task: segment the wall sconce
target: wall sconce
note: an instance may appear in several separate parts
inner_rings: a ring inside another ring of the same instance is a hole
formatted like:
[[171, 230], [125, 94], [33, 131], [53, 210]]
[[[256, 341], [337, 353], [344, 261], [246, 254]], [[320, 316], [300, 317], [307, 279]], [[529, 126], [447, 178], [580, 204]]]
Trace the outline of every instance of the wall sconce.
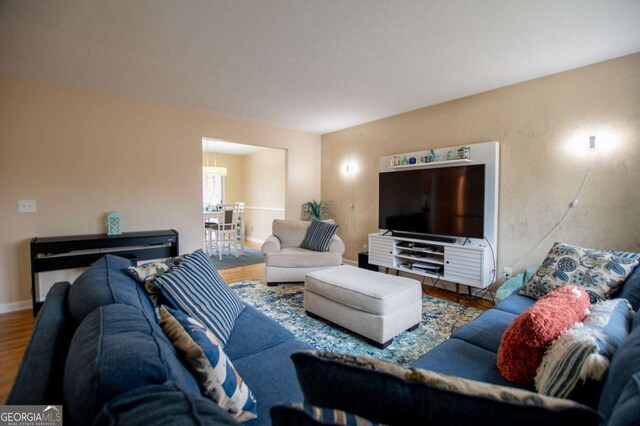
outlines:
[[595, 150], [596, 148], [596, 136], [590, 136], [589, 139], [589, 149], [591, 150]]
[[343, 173], [348, 176], [350, 176], [355, 175], [358, 171], [358, 166], [356, 163], [352, 162], [347, 162], [343, 167]]

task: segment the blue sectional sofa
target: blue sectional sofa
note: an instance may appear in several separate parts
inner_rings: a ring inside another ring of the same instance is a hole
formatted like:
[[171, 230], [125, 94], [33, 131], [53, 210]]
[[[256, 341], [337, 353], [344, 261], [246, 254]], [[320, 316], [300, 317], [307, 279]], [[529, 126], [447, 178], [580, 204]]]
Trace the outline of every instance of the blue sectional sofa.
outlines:
[[[150, 301], [143, 289], [125, 270], [132, 263], [128, 260], [107, 254], [73, 283], [58, 283], [51, 289], [38, 316], [34, 330], [7, 404], [24, 405], [39, 404], [62, 404], [66, 424], [194, 424], [238, 424], [210, 399], [202, 397], [195, 379], [178, 358], [173, 347], [158, 324]], [[247, 306], [238, 318], [224, 350], [240, 375], [249, 386], [258, 401], [258, 419], [243, 423], [248, 426], [270, 424], [269, 410], [275, 403], [301, 401], [303, 398], [290, 357], [293, 352], [312, 348], [307, 344], [296, 340], [292, 333], [251, 306]]]
[[[95, 264], [72, 284], [58, 283], [51, 290], [39, 315], [22, 364], [7, 404], [63, 404], [67, 424], [206, 424], [238, 424], [212, 401], [201, 396], [194, 378], [180, 361], [155, 319], [155, 313], [145, 292], [124, 270], [131, 262], [114, 256], [106, 256]], [[270, 424], [269, 409], [278, 403], [303, 401], [303, 397], [290, 356], [295, 352], [313, 348], [295, 339], [291, 332], [248, 305], [236, 321], [225, 350], [240, 375], [250, 387], [258, 402], [258, 417], [246, 425]], [[451, 338], [416, 361], [413, 366], [449, 375], [508, 386], [516, 386], [503, 379], [496, 367], [497, 351], [504, 331], [519, 313], [534, 303], [533, 299], [513, 294], [452, 334]], [[592, 394], [591, 404], [603, 417], [603, 425], [616, 426], [640, 424], [640, 316], [636, 316], [631, 333], [615, 354], [603, 390]], [[640, 307], [640, 268], [636, 268], [626, 281], [619, 297], [627, 298], [636, 312]], [[465, 407], [452, 407], [451, 420]], [[358, 392], [351, 392], [351, 397], [357, 398]], [[366, 417], [365, 413], [354, 413]], [[501, 416], [495, 412], [487, 414]]]
[[[454, 332], [449, 339], [420, 358], [411, 367], [428, 369], [440, 373], [505, 386], [522, 388], [534, 391], [533, 386], [521, 386], [507, 381], [499, 372], [496, 366], [498, 349], [504, 332], [517, 315], [536, 302], [532, 298], [519, 295], [516, 288], [511, 295], [477, 318]], [[640, 425], [640, 315], [636, 315], [633, 322], [631, 332], [612, 358], [608, 375], [603, 386], [598, 385], [590, 386], [588, 393], [579, 394], [577, 400], [596, 409], [603, 417], [603, 425], [618, 426]], [[622, 289], [616, 297], [627, 298], [636, 313], [640, 308], [640, 267], [637, 267], [626, 280]]]

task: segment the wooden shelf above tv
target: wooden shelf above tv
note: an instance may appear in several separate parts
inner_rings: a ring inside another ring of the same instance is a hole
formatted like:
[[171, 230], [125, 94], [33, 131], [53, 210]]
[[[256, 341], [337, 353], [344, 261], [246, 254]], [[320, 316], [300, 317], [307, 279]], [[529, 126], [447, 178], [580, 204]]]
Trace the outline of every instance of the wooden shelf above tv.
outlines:
[[473, 161], [470, 159], [455, 159], [453, 160], [445, 160], [426, 163], [419, 163], [403, 165], [393, 166], [389, 166], [390, 169], [405, 169], [418, 168], [439, 167], [449, 165], [453, 165], [466, 163], [470, 163]]

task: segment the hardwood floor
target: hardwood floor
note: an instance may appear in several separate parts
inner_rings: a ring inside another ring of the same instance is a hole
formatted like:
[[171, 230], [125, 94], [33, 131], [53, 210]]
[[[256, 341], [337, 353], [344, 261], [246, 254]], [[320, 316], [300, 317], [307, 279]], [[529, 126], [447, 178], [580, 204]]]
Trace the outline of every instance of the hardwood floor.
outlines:
[[[31, 310], [23, 310], [0, 315], [0, 367], [0, 402], [4, 403], [9, 393], [28, 342], [30, 338], [35, 319]], [[263, 263], [222, 270], [219, 272], [227, 282], [233, 282], [251, 280], [263, 280], [265, 275], [265, 264]], [[429, 293], [431, 296], [454, 302], [456, 298], [455, 293], [435, 288]], [[484, 301], [480, 304], [473, 300], [460, 300], [461, 304], [483, 310], [487, 309], [491, 305], [488, 301]], [[246, 246], [259, 249], [259, 244], [248, 242]], [[430, 290], [425, 288], [426, 292]]]
[[3, 368], [0, 368], [0, 400], [3, 404], [10, 391], [27, 344], [30, 338], [35, 320], [32, 314], [32, 310], [29, 309], [0, 315], [0, 364]]

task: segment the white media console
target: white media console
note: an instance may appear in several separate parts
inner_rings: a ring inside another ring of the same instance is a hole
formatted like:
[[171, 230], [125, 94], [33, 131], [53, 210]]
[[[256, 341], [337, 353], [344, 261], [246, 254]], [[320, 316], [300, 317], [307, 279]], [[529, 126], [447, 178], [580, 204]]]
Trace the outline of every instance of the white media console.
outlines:
[[435, 279], [440, 279], [454, 283], [477, 288], [487, 288], [493, 281], [493, 257], [489, 247], [476, 242], [469, 242], [463, 246], [462, 241], [454, 243], [437, 242], [425, 240], [377, 234], [369, 234], [369, 263], [380, 267], [389, 268]]
[[[456, 292], [460, 285], [482, 289], [491, 285], [495, 279], [497, 260], [498, 193], [499, 185], [499, 142], [494, 141], [468, 145], [471, 153], [468, 159], [399, 165], [395, 165], [393, 161], [394, 157], [405, 158], [424, 156], [425, 151], [392, 155], [380, 157], [380, 173], [392, 173], [402, 170], [480, 164], [485, 164], [485, 191], [484, 238], [456, 238], [454, 242], [442, 242], [429, 240], [427, 235], [422, 239], [401, 236], [383, 235], [386, 230], [369, 235], [369, 263], [380, 267], [389, 268], [435, 279], [439, 279], [456, 284]], [[433, 150], [442, 158], [446, 158], [448, 151], [456, 151], [458, 146]]]

